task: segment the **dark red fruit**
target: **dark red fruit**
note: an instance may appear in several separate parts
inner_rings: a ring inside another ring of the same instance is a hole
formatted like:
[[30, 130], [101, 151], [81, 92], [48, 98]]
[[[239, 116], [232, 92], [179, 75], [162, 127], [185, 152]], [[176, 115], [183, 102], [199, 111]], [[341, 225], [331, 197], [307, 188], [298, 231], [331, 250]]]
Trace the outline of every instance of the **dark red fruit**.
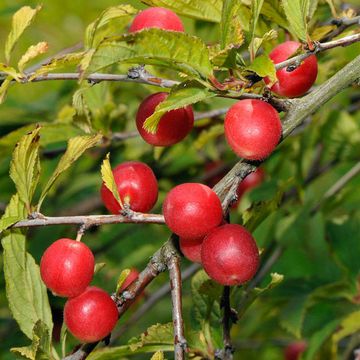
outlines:
[[299, 359], [301, 354], [305, 351], [307, 347], [307, 343], [304, 341], [296, 341], [291, 343], [286, 347], [284, 355], [285, 355], [285, 360], [297, 360]]
[[129, 275], [128, 275], [123, 283], [120, 288], [120, 292], [124, 290], [134, 281], [139, 277], [139, 273], [137, 269], [133, 268], [131, 268], [130, 271]]
[[244, 178], [239, 185], [237, 189], [237, 194], [238, 198], [237, 202], [232, 207], [236, 207], [244, 193], [253, 189], [260, 185], [263, 181], [265, 177], [265, 173], [263, 169], [259, 167], [256, 171], [251, 173]]
[[250, 233], [242, 226], [234, 224], [227, 224], [212, 230], [205, 238], [202, 245], [201, 256], [203, 266], [208, 275], [214, 280], [223, 285], [239, 285], [244, 283], [254, 277], [259, 265], [259, 252], [255, 241]]
[[150, 133], [143, 128], [143, 125], [146, 119], [154, 113], [156, 106], [164, 100], [165, 100], [168, 94], [164, 92], [159, 92], [149, 96], [140, 104], [136, 117], [136, 123], [138, 131], [144, 140], [148, 143], [155, 146], [169, 146], [179, 142], [186, 137], [193, 127], [194, 121], [194, 115], [191, 106], [186, 106], [186, 107], [170, 111], [164, 114], [161, 118], [156, 131], [154, 134]]
[[[114, 179], [121, 199], [124, 204], [128, 204], [133, 211], [142, 212], [148, 212], [156, 203], [158, 195], [158, 187], [156, 178], [151, 168], [142, 162], [130, 161], [118, 165], [113, 171]], [[109, 189], [102, 183], [101, 192], [101, 196], [104, 204], [109, 211], [114, 214], [118, 214], [122, 210]]]
[[194, 238], [186, 238], [183, 237], [179, 238], [179, 244], [181, 251], [185, 257], [191, 261], [199, 263], [201, 263], [201, 248], [203, 240], [203, 237], [192, 239]]
[[[318, 69], [316, 55], [311, 55], [303, 61], [301, 65], [292, 71], [288, 71], [286, 67], [277, 71], [276, 73], [278, 81], [271, 87], [271, 91], [283, 96], [291, 98], [300, 96], [308, 91], [316, 80]], [[269, 56], [275, 64], [285, 61], [297, 51], [301, 45], [300, 43], [293, 41], [286, 41], [273, 49], [269, 55]], [[268, 84], [270, 81], [267, 77], [264, 81]]]
[[107, 292], [97, 287], [88, 287], [83, 293], [78, 296], [67, 301], [64, 308], [64, 321], [69, 331], [78, 339], [83, 342], [93, 342], [101, 340], [111, 332], [116, 324], [118, 317], [118, 311], [115, 303]]
[[278, 113], [272, 106], [265, 102], [260, 100], [255, 100], [247, 99], [239, 101], [230, 108], [226, 115], [224, 124], [225, 128], [225, 135], [228, 143], [235, 153], [241, 157], [250, 160], [262, 160], [270, 155], [277, 145], [280, 139], [282, 131], [282, 127]]
[[221, 203], [215, 192], [207, 186], [199, 183], [186, 183], [174, 187], [166, 196], [163, 206], [163, 213], [165, 218], [165, 222], [172, 231], [181, 237], [188, 238], [198, 238], [206, 235], [211, 230], [220, 224], [223, 217]]
[[90, 249], [84, 243], [70, 239], [63, 238], [56, 241], [48, 247], [41, 258], [40, 269], [42, 279], [46, 286], [56, 295], [64, 297], [73, 297], [78, 295], [83, 292], [90, 283], [93, 277], [94, 271], [94, 257]]
[[172, 11], [168, 9], [160, 7], [152, 7], [147, 9], [140, 12], [134, 19], [130, 27], [129, 32], [135, 32], [147, 28], [160, 28], [160, 29], [184, 32], [184, 28], [181, 19]]

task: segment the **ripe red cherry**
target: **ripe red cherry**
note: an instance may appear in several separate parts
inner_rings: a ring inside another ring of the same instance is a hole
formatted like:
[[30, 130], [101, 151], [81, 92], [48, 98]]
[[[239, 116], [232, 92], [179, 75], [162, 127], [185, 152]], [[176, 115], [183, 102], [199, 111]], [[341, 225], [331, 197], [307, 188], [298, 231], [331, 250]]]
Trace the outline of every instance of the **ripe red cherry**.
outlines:
[[223, 285], [239, 285], [244, 283], [251, 279], [255, 274], [259, 265], [259, 255], [256, 243], [251, 234], [242, 226], [234, 224], [226, 224], [211, 231], [205, 238], [202, 245], [201, 256], [203, 266], [208, 275], [214, 280]]
[[145, 28], [160, 28], [160, 29], [184, 32], [184, 28], [182, 22], [178, 16], [172, 11], [168, 9], [160, 7], [151, 7], [142, 11], [137, 15], [135, 17], [129, 29], [129, 33], [135, 32], [141, 30]]
[[180, 237], [179, 239], [179, 243], [180, 249], [184, 256], [188, 259], [193, 262], [201, 263], [201, 250], [203, 239], [205, 237], [195, 238], [188, 238]]
[[[121, 199], [124, 204], [128, 204], [133, 211], [144, 212], [148, 212], [156, 203], [158, 195], [158, 187], [156, 178], [151, 168], [142, 162], [130, 161], [118, 165], [113, 171], [114, 179]], [[109, 211], [114, 214], [118, 214], [122, 210], [109, 189], [102, 183], [101, 192], [101, 196], [104, 204]]]
[[72, 334], [78, 339], [83, 342], [93, 342], [101, 340], [109, 334], [116, 324], [118, 317], [118, 311], [115, 303], [107, 292], [97, 287], [88, 287], [83, 293], [76, 297], [69, 299], [66, 303], [64, 309], [64, 320], [67, 327]]
[[236, 154], [248, 160], [262, 160], [269, 156], [275, 148], [280, 139], [282, 131], [282, 127], [278, 113], [272, 106], [265, 102], [260, 100], [245, 99], [237, 102], [230, 108], [226, 115], [224, 124], [225, 128], [225, 136], [229, 145]]
[[170, 111], [164, 114], [161, 118], [155, 134], [150, 133], [143, 128], [143, 125], [146, 119], [154, 113], [156, 106], [164, 100], [165, 100], [168, 94], [164, 92], [159, 92], [149, 96], [140, 104], [136, 117], [136, 123], [138, 131], [144, 140], [148, 143], [155, 146], [168, 146], [179, 142], [186, 137], [193, 127], [194, 121], [194, 115], [191, 106], [186, 106], [186, 107]]
[[285, 355], [285, 360], [298, 360], [301, 354], [305, 351], [307, 347], [307, 343], [304, 341], [296, 341], [291, 343], [286, 347], [284, 355]]
[[137, 269], [131, 267], [129, 275], [127, 276], [125, 280], [121, 286], [119, 291], [123, 291], [124, 290], [133, 282], [139, 277], [139, 273]]
[[165, 218], [165, 222], [172, 231], [181, 237], [188, 238], [198, 238], [205, 235], [211, 230], [220, 224], [223, 217], [221, 203], [215, 192], [207, 186], [199, 183], [184, 183], [173, 188], [166, 196], [163, 206], [163, 213]]
[[[308, 91], [316, 80], [318, 68], [317, 65], [317, 59], [315, 55], [312, 55], [305, 59], [299, 67], [292, 71], [287, 71], [286, 67], [277, 71], [276, 73], [278, 80], [271, 88], [272, 91], [282, 96], [289, 97], [297, 97], [302, 95]], [[269, 55], [273, 62], [276, 64], [286, 60], [296, 52], [301, 45], [300, 43], [293, 41], [286, 41], [273, 49]], [[271, 81], [265, 77], [265, 81], [267, 84]]]
[[90, 283], [93, 277], [94, 271], [94, 257], [90, 249], [84, 243], [70, 239], [63, 238], [56, 241], [46, 249], [41, 259], [40, 266], [41, 277], [46, 286], [56, 295], [64, 297], [73, 297], [78, 295], [83, 292]]

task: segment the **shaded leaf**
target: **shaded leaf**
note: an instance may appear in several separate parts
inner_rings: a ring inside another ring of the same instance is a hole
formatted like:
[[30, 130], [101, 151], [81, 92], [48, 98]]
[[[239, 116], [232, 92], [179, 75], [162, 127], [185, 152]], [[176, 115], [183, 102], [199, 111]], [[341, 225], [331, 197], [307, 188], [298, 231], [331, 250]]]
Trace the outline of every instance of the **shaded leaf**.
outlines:
[[254, 55], [256, 56], [257, 53], [260, 48], [265, 42], [270, 41], [277, 38], [278, 34], [275, 30], [271, 29], [271, 30], [265, 33], [262, 38], [256, 37], [254, 38], [253, 43], [253, 47]]
[[53, 174], [45, 186], [40, 196], [39, 202], [37, 206], [37, 211], [39, 211], [42, 203], [51, 188], [60, 175], [66, 170], [88, 149], [97, 145], [102, 138], [101, 133], [96, 135], [82, 136], [78, 136], [69, 140], [66, 152], [61, 158]]
[[0, 221], [0, 233], [7, 228], [17, 222], [21, 220], [26, 218], [27, 214], [26, 207], [25, 209], [25, 204], [19, 199], [19, 195], [15, 193], [11, 198], [9, 203], [6, 208], [4, 213]]
[[220, 136], [224, 134], [224, 125], [222, 124], [216, 124], [209, 127], [209, 128], [202, 131], [193, 144], [195, 148], [199, 150], [203, 148], [206, 144]]
[[9, 76], [5, 78], [1, 84], [0, 89], [0, 104], [2, 104], [6, 97], [9, 86], [10, 86], [13, 79], [13, 77], [11, 76]]
[[250, 24], [250, 40], [249, 49], [251, 57], [251, 59], [255, 59], [255, 54], [253, 40], [255, 36], [255, 33], [258, 20], [263, 4], [264, 0], [254, 0], [252, 1], [251, 2], [251, 15], [252, 13]]
[[47, 52], [48, 48], [48, 43], [46, 42], [39, 42], [38, 44], [30, 46], [25, 53], [21, 58], [18, 63], [18, 67], [20, 72], [23, 72], [26, 64], [33, 59], [39, 55], [44, 53]]
[[11, 30], [7, 38], [5, 45], [5, 56], [6, 62], [9, 62], [10, 60], [11, 53], [16, 44], [23, 33], [32, 23], [36, 15], [40, 10], [42, 6], [38, 6], [34, 9], [28, 6], [22, 6], [13, 16], [12, 21], [12, 25]]
[[144, 124], [144, 129], [152, 133], [156, 132], [156, 130], [161, 118], [166, 112], [184, 107], [212, 97], [216, 97], [216, 94], [203, 85], [196, 81], [186, 81], [182, 83], [173, 87], [165, 100], [159, 103], [156, 107], [154, 112], [151, 116], [147, 118]]
[[262, 7], [261, 12], [266, 17], [280, 26], [285, 29], [288, 29], [288, 24], [286, 20], [285, 14], [281, 5], [281, 0], [265, 0]]
[[17, 144], [14, 151], [10, 167], [10, 176], [15, 185], [20, 198], [25, 204], [29, 212], [31, 211], [31, 201], [39, 179], [40, 171], [39, 148], [39, 137], [40, 127], [38, 127], [22, 138]]
[[224, 49], [228, 47], [239, 47], [243, 44], [244, 40], [244, 36], [241, 21], [241, 13], [243, 9], [243, 4], [239, 1], [225, 0], [223, 6], [222, 12], [221, 31], [221, 48]]
[[116, 200], [120, 206], [120, 208], [123, 208], [123, 206], [116, 183], [115, 182], [112, 170], [109, 159], [110, 154], [108, 153], [101, 166], [101, 174], [104, 184], [111, 192]]
[[84, 92], [87, 90], [86, 86], [85, 88], [81, 88], [74, 92], [72, 102], [73, 102], [73, 106], [76, 111], [74, 115], [73, 120], [74, 124], [80, 128], [85, 132], [89, 133], [92, 129], [91, 118], [90, 112], [86, 101], [84, 96]]
[[181, 15], [184, 15], [188, 17], [215, 22], [220, 22], [221, 18], [222, 0], [179, 0], [175, 1], [171, 0], [142, 0], [142, 2], [150, 6], [158, 6], [168, 8]]
[[82, 63], [81, 68], [85, 76], [119, 62], [125, 63], [148, 64], [157, 65], [170, 68], [184, 73], [191, 76], [207, 78], [212, 74], [212, 69], [207, 48], [203, 41], [198, 38], [183, 33], [163, 30], [155, 28], [150, 28], [134, 33], [109, 38], [100, 43], [86, 68], [87, 63]]

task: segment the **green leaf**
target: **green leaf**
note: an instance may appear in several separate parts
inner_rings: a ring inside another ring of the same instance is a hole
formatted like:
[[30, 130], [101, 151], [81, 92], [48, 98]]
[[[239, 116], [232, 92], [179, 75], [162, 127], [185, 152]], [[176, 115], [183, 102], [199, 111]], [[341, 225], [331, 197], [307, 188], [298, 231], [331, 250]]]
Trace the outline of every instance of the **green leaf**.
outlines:
[[309, 10], [309, 0], [282, 0], [283, 7], [288, 21], [291, 29], [298, 38], [303, 41], [307, 41], [308, 31], [307, 24], [308, 20]]
[[210, 98], [217, 96], [215, 93], [211, 91], [203, 85], [196, 81], [186, 81], [182, 83], [173, 87], [170, 92], [167, 98], [156, 106], [154, 113], [151, 116], [147, 118], [144, 124], [144, 129], [152, 133], [156, 132], [156, 130], [161, 118], [166, 112], [184, 107], [204, 100]]
[[0, 221], [0, 233], [7, 228], [17, 222], [21, 220], [26, 218], [27, 214], [26, 207], [25, 209], [25, 204], [19, 199], [19, 195], [15, 193], [11, 198], [9, 203], [6, 208], [4, 213]]
[[2, 239], [3, 252], [4, 258], [4, 272], [6, 284], [6, 293], [10, 309], [21, 330], [28, 338], [32, 339], [34, 326], [40, 320], [46, 325], [49, 333], [49, 339], [53, 327], [51, 311], [47, 295], [46, 288], [41, 279], [39, 267], [30, 254], [25, 251], [25, 236], [18, 232], [11, 232]]
[[80, 128], [85, 132], [89, 133], [92, 129], [91, 118], [90, 112], [86, 101], [84, 96], [84, 92], [89, 88], [85, 87], [81, 88], [74, 92], [72, 102], [73, 102], [73, 106], [76, 111], [74, 115], [73, 120], [74, 124]]
[[5, 78], [1, 84], [0, 89], [0, 104], [2, 104], [5, 99], [5, 98], [7, 94], [8, 89], [10, 86], [13, 79], [13, 77], [11, 76], [9, 76]]
[[261, 55], [257, 57], [256, 57], [252, 63], [252, 64], [247, 67], [246, 70], [254, 72], [259, 76], [263, 78], [267, 77], [272, 81], [270, 82], [275, 83], [277, 81], [276, 72], [275, 66], [271, 59], [266, 55]]
[[222, 12], [221, 31], [221, 48], [224, 49], [228, 47], [235, 47], [239, 48], [244, 42], [244, 35], [242, 27], [241, 15], [244, 5], [239, 1], [225, 0], [223, 6]]
[[118, 279], [116, 288], [116, 292], [117, 294], [119, 290], [129, 275], [131, 271], [130, 269], [124, 269], [120, 274]]
[[277, 24], [281, 27], [285, 29], [288, 29], [288, 24], [285, 18], [285, 14], [281, 5], [281, 0], [265, 0], [262, 7], [261, 11], [261, 15], [262, 14], [272, 21]]
[[10, 176], [15, 185], [20, 198], [26, 206], [29, 213], [31, 210], [31, 203], [39, 178], [40, 172], [39, 149], [39, 138], [40, 126], [35, 129], [21, 138], [21, 139], [17, 144], [14, 151], [10, 167]]
[[209, 58], [208, 50], [204, 42], [199, 38], [183, 33], [163, 30], [155, 28], [151, 28], [134, 33], [109, 38], [101, 42], [92, 56], [88, 66], [82, 64], [81, 69], [85, 76], [91, 73], [96, 72], [104, 68], [117, 63], [129, 63], [157, 65], [173, 69], [194, 77], [199, 77], [205, 79], [212, 75], [212, 67]]
[[17, 73], [16, 69], [14, 69], [14, 68], [2, 63], [0, 63], [0, 72], [3, 72], [9, 75], [13, 78], [18, 81], [19, 79], [20, 74]]
[[32, 23], [36, 15], [40, 10], [42, 6], [38, 6], [34, 9], [28, 6], [24, 6], [18, 10], [13, 16], [12, 21], [12, 27], [5, 44], [5, 57], [7, 64], [10, 60], [11, 52], [12, 52], [16, 44], [23, 33]]
[[102, 262], [98, 263], [96, 263], [94, 269], [94, 274], [96, 274], [102, 270], [106, 265], [106, 263]]
[[94, 43], [96, 32], [101, 28], [108, 24], [112, 20], [121, 18], [125, 18], [128, 22], [131, 16], [136, 14], [139, 11], [130, 5], [119, 5], [117, 6], [109, 7], [101, 13], [99, 17], [86, 28], [85, 39], [84, 43], [86, 48], [90, 48], [94, 47]]
[[48, 328], [45, 323], [44, 323], [39, 319], [34, 326], [33, 331], [32, 340], [32, 344], [26, 347], [22, 347], [12, 348], [10, 351], [24, 358], [32, 360], [47, 359], [51, 359], [51, 342], [50, 333]]
[[151, 358], [151, 360], [162, 360], [166, 359], [164, 357], [164, 355], [163, 351], [160, 350], [155, 353], [154, 354]]
[[66, 152], [61, 158], [53, 174], [45, 186], [40, 196], [39, 202], [37, 206], [37, 211], [39, 211], [43, 201], [51, 188], [61, 174], [66, 170], [88, 149], [97, 145], [102, 138], [102, 134], [95, 134], [97, 135], [79, 136], [75, 137], [69, 140]]
[[194, 147], [198, 150], [202, 149], [206, 144], [212, 141], [220, 136], [224, 134], [224, 125], [222, 124], [216, 124], [209, 127], [209, 128], [202, 131], [193, 144]]
[[252, 59], [256, 58], [255, 57], [254, 45], [253, 40], [255, 36], [255, 33], [258, 20], [263, 4], [264, 0], [252, 0], [251, 3], [251, 15], [252, 13], [250, 24], [250, 41], [249, 48], [251, 60]]
[[[101, 175], [105, 186], [109, 189], [120, 206], [120, 208], [124, 208], [121, 200], [120, 197], [117, 186], [115, 182], [112, 170], [109, 159], [110, 154], [108, 153], [102, 164], [101, 169]], [[125, 198], [124, 200], [126, 204], [127, 203], [127, 199]]]
[[205, 20], [213, 22], [220, 22], [221, 18], [222, 0], [179, 0], [175, 1], [171, 0], [142, 0], [142, 2], [150, 6], [158, 6], [167, 8], [172, 10], [178, 14], [197, 19]]
[[260, 37], [255, 37], [253, 41], [253, 51], [255, 56], [256, 56], [259, 49], [263, 44], [264, 43], [275, 39], [278, 37], [278, 33], [275, 30], [271, 29], [262, 36], [264, 37], [258, 38]]
[[25, 53], [21, 58], [18, 63], [18, 67], [20, 72], [23, 72], [25, 67], [27, 63], [36, 57], [48, 51], [48, 43], [44, 42], [40, 42], [35, 45], [30, 46]]

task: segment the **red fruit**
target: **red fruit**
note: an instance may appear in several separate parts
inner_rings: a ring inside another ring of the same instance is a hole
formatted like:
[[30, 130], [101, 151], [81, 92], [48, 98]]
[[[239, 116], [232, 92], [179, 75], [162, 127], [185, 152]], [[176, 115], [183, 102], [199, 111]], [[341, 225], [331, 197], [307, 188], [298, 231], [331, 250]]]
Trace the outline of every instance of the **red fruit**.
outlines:
[[46, 286], [56, 295], [64, 297], [73, 297], [78, 295], [83, 292], [90, 283], [93, 277], [94, 271], [94, 257], [90, 249], [84, 243], [70, 239], [63, 238], [56, 241], [49, 246], [44, 253], [41, 259], [40, 266], [41, 277]]
[[270, 155], [277, 145], [280, 139], [282, 131], [282, 127], [278, 113], [272, 106], [265, 102], [260, 100], [255, 100], [247, 99], [239, 101], [230, 108], [226, 115], [224, 124], [225, 128], [225, 135], [228, 143], [235, 153], [241, 157], [250, 160], [262, 160]]
[[[317, 65], [317, 59], [315, 55], [312, 55], [305, 59], [299, 67], [292, 71], [287, 71], [286, 67], [276, 72], [278, 80], [271, 88], [272, 91], [282, 96], [289, 97], [297, 97], [302, 95], [308, 91], [316, 80], [318, 68]], [[269, 56], [275, 64], [276, 64], [286, 60], [296, 52], [301, 45], [300, 43], [293, 41], [287, 41], [273, 48]], [[263, 80], [268, 84], [270, 81], [267, 77]]]
[[167, 98], [168, 94], [164, 92], [159, 92], [149, 96], [140, 104], [136, 117], [136, 122], [137, 128], [142, 138], [149, 144], [157, 146], [168, 146], [179, 142], [186, 137], [193, 127], [194, 121], [194, 115], [191, 106], [186, 106], [186, 107], [170, 111], [164, 114], [161, 118], [156, 131], [153, 135], [143, 128], [143, 125], [146, 119], [153, 114], [157, 105]]
[[201, 263], [201, 250], [203, 239], [205, 237], [195, 238], [187, 238], [181, 237], [179, 240], [179, 244], [181, 251], [185, 257], [191, 261], [199, 263]]
[[83, 293], [78, 296], [67, 301], [64, 308], [64, 321], [69, 331], [78, 339], [83, 342], [93, 342], [101, 340], [111, 332], [116, 324], [118, 317], [118, 311], [115, 303], [107, 292], [97, 287], [88, 287]]
[[165, 218], [165, 222], [172, 231], [181, 237], [188, 238], [198, 238], [206, 235], [211, 230], [220, 224], [223, 217], [221, 203], [215, 192], [207, 186], [199, 183], [186, 183], [174, 187], [166, 196], [163, 206], [163, 213]]
[[296, 341], [291, 343], [286, 347], [284, 355], [285, 355], [285, 360], [298, 360], [301, 354], [305, 351], [307, 347], [307, 343], [304, 341]]
[[141, 30], [145, 28], [160, 28], [160, 29], [184, 32], [184, 28], [182, 22], [178, 16], [172, 11], [165, 8], [159, 7], [151, 7], [147, 9], [140, 12], [134, 19], [130, 27], [129, 32], [135, 32]]
[[136, 268], [132, 268], [131, 270], [130, 268], [130, 272], [121, 286], [119, 292], [120, 290], [120, 292], [124, 290], [133, 282], [139, 277], [139, 273]]
[[[144, 212], [148, 212], [156, 203], [158, 195], [158, 187], [156, 178], [151, 168], [142, 162], [130, 161], [118, 165], [113, 171], [114, 179], [121, 199], [124, 204], [128, 204], [133, 211]], [[101, 196], [104, 204], [109, 211], [114, 214], [118, 214], [122, 210], [109, 189], [103, 183], [101, 189]]]
[[259, 265], [259, 252], [255, 241], [250, 233], [242, 226], [234, 224], [228, 224], [217, 228], [210, 232], [205, 238], [202, 245], [201, 256], [203, 266], [208, 275], [214, 280], [223, 285], [239, 285], [244, 283], [254, 277]]

